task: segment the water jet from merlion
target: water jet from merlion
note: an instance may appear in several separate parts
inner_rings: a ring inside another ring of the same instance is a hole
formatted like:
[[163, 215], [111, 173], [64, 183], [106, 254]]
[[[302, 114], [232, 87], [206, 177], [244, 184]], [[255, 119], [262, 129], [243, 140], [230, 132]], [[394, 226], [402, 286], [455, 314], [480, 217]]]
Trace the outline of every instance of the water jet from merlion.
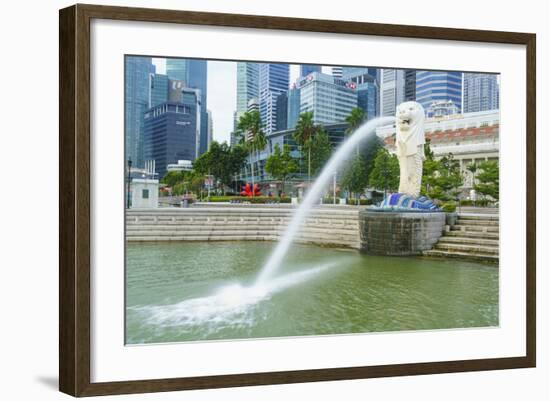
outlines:
[[328, 184], [333, 178], [334, 172], [340, 169], [350, 153], [354, 151], [359, 145], [372, 135], [374, 135], [377, 126], [394, 122], [395, 117], [380, 117], [371, 120], [365, 123], [356, 130], [348, 139], [344, 141], [328, 161], [308, 192], [300, 205], [297, 209], [289, 225], [285, 230], [283, 235], [258, 277], [257, 284], [260, 284], [274, 275], [284, 258], [304, 220], [320, 197]]

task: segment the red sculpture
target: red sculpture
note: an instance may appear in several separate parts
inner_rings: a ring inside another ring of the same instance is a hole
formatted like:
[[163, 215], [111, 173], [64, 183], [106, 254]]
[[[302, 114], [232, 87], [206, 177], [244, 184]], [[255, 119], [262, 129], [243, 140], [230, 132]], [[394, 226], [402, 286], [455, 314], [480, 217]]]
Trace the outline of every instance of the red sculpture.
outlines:
[[252, 185], [248, 183], [244, 186], [243, 187], [243, 191], [239, 194], [242, 196], [250, 197], [255, 196], [260, 196], [262, 195], [258, 184], [254, 184], [254, 192], [252, 192]]

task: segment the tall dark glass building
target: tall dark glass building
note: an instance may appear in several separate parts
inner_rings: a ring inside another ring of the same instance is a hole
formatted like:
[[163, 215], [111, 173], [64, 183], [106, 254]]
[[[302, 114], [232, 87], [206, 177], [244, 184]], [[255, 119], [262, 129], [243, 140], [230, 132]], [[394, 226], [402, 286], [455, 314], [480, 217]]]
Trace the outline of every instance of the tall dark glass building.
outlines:
[[133, 166], [140, 167], [144, 167], [143, 140], [143, 115], [149, 104], [149, 82], [150, 74], [155, 72], [151, 57], [144, 57], [126, 56], [125, 61], [125, 141], [126, 158], [132, 160]]
[[202, 114], [201, 117], [199, 154], [205, 153], [208, 149], [208, 125], [207, 104], [207, 61], [198, 59], [166, 58], [166, 74], [169, 79], [184, 81], [187, 87], [200, 90], [200, 98]]
[[415, 101], [416, 99], [416, 70], [405, 70], [404, 76], [405, 84], [404, 82], [405, 87], [404, 92], [405, 90], [405, 101]]
[[275, 130], [277, 131], [282, 130], [286, 130], [288, 122], [288, 97], [287, 93], [283, 93], [278, 96], [276, 102], [277, 115], [276, 120], [276, 126]]
[[157, 172], [161, 178], [166, 174], [168, 164], [174, 164], [181, 160], [195, 160], [199, 153], [201, 117], [200, 94], [198, 90], [183, 87], [183, 81], [171, 80], [168, 100], [147, 110], [144, 115], [144, 154], [146, 160], [155, 160]]

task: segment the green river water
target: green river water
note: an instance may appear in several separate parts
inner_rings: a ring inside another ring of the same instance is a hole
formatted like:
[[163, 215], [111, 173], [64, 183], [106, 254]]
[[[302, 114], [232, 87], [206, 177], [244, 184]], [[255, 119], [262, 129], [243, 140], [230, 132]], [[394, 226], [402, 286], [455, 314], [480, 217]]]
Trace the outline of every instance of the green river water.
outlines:
[[275, 242], [238, 242], [195, 242], [131, 243], [127, 244], [126, 287], [126, 343], [131, 344], [312, 335], [498, 326], [499, 275], [497, 266], [451, 259], [434, 259], [418, 257], [380, 257], [363, 255], [356, 251], [295, 244], [280, 271], [264, 285], [252, 286]]

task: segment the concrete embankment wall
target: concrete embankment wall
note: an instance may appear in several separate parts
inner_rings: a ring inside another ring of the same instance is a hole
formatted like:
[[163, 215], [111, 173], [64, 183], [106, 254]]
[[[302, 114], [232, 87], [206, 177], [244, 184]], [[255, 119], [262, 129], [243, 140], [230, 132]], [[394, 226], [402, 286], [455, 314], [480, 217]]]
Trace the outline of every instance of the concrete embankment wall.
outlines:
[[[126, 233], [128, 241], [240, 241], [244, 240], [277, 241], [292, 218], [293, 209], [288, 207], [268, 207], [264, 208], [240, 206], [230, 207], [220, 207], [161, 208], [155, 209], [131, 209], [126, 212]], [[360, 247], [358, 209], [354, 208], [322, 207], [312, 210], [296, 238], [297, 243], [312, 243], [322, 245], [355, 248]]]

